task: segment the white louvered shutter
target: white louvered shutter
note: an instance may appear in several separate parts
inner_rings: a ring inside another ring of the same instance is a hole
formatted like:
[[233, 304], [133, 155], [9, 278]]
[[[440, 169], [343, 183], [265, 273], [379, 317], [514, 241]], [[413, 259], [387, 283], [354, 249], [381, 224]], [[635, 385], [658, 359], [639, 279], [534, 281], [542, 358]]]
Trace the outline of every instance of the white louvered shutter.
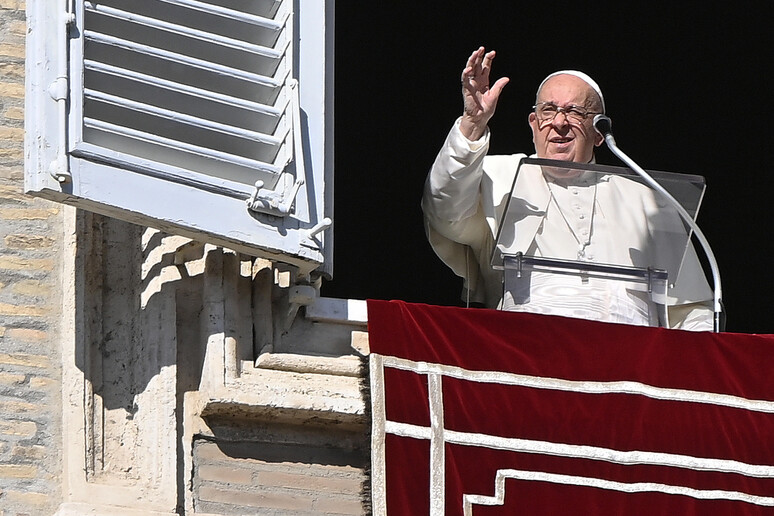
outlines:
[[[33, 149], [40, 159], [28, 166], [28, 191], [96, 211], [299, 266], [304, 273], [316, 269], [331, 273], [329, 219], [332, 179], [332, 35], [325, 32], [332, 19], [332, 3], [316, 0], [293, 12], [294, 0], [111, 0], [62, 2], [62, 12], [52, 15], [39, 0], [29, 13], [32, 41], [60, 32], [70, 10], [66, 82], [62, 80], [61, 48], [34, 49], [54, 65], [34, 89], [40, 98], [38, 123], [45, 124], [53, 117], [60, 126], [58, 142], [47, 150]], [[68, 117], [54, 116], [51, 106], [60, 103], [66, 85]], [[53, 140], [51, 128], [36, 127], [44, 139]], [[66, 147], [59, 141], [66, 134]]]

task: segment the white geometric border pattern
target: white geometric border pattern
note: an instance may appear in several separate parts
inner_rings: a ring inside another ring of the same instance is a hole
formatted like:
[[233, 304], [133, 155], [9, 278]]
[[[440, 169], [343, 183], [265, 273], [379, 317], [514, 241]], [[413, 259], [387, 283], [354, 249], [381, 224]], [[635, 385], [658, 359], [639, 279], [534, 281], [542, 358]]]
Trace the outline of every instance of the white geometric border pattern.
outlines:
[[495, 495], [491, 497], [467, 494], [463, 495], [463, 510], [465, 516], [472, 516], [472, 505], [485, 505], [490, 506], [503, 505], [505, 496], [505, 479], [512, 479], [545, 482], [560, 484], [591, 487], [629, 493], [656, 492], [667, 494], [687, 496], [698, 499], [739, 501], [762, 506], [774, 506], [774, 498], [757, 496], [738, 492], [718, 490], [698, 490], [686, 487], [654, 483], [624, 483], [595, 478], [556, 474], [541, 472], [506, 469], [498, 471], [495, 480]]
[[[450, 431], [443, 427], [442, 377], [446, 376], [476, 382], [501, 384], [591, 394], [628, 394], [663, 400], [717, 405], [764, 413], [774, 413], [774, 402], [766, 400], [752, 400], [730, 395], [690, 390], [663, 388], [630, 381], [603, 382], [575, 381], [491, 371], [470, 371], [458, 367], [420, 362], [372, 354], [370, 364], [373, 429], [372, 434], [372, 475], [373, 515], [387, 515], [386, 498], [384, 441], [386, 434], [430, 440], [430, 516], [442, 516], [445, 511], [445, 443], [493, 448], [494, 449], [597, 460], [627, 465], [646, 464], [730, 473], [759, 478], [774, 478], [774, 465], [759, 465], [730, 460], [695, 457], [685, 455], [639, 451], [622, 451], [598, 447], [499, 437], [490, 435]], [[591, 486], [625, 492], [659, 492], [689, 496], [700, 499], [722, 499], [774, 507], [774, 498], [720, 490], [702, 491], [686, 487], [651, 483], [621, 483], [600, 479], [506, 469], [498, 471], [495, 481], [495, 496], [463, 495], [465, 516], [470, 514], [473, 505], [500, 505], [504, 499], [505, 478]], [[384, 400], [384, 366], [427, 375], [431, 427], [423, 427], [386, 420]]]

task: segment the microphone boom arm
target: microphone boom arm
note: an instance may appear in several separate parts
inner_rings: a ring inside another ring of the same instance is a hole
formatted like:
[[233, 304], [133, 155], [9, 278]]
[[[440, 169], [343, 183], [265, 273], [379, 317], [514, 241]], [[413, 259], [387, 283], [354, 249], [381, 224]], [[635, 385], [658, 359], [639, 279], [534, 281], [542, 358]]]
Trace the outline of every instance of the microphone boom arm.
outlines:
[[[695, 221], [685, 209], [672, 195], [633, 160], [617, 147], [615, 140], [610, 129], [610, 119], [604, 115], [597, 115], [594, 119], [594, 127], [603, 137], [610, 150], [630, 168], [642, 178], [648, 185], [666, 198], [675, 208], [681, 217], [692, 229], [701, 245], [709, 263], [713, 279], [713, 328], [716, 333], [721, 331], [722, 295], [721, 281], [717, 261], [707, 239]], [[598, 125], [603, 126], [601, 130]]]

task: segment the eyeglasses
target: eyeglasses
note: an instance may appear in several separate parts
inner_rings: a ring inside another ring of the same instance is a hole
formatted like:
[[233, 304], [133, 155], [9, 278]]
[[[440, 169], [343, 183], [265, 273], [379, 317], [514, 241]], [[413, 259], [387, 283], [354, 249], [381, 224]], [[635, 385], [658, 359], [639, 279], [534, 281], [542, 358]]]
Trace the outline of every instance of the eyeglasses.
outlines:
[[571, 105], [566, 107], [562, 107], [550, 102], [541, 102], [533, 106], [538, 120], [542, 126], [554, 120], [558, 113], [563, 113], [569, 122], [580, 124], [587, 119], [589, 115], [601, 114], [598, 112], [591, 112], [581, 106]]

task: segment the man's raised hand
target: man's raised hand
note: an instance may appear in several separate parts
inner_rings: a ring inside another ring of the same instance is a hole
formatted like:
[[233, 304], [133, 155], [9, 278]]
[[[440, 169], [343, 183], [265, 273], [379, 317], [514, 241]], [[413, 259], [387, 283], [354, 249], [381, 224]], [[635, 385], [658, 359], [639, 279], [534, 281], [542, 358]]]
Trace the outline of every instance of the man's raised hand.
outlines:
[[477, 140], [483, 135], [489, 120], [494, 114], [498, 100], [503, 88], [510, 80], [506, 77], [499, 78], [490, 88], [489, 80], [492, 61], [496, 55], [494, 50], [487, 52], [483, 46], [472, 53], [461, 76], [464, 108], [460, 129], [464, 136], [470, 140]]

